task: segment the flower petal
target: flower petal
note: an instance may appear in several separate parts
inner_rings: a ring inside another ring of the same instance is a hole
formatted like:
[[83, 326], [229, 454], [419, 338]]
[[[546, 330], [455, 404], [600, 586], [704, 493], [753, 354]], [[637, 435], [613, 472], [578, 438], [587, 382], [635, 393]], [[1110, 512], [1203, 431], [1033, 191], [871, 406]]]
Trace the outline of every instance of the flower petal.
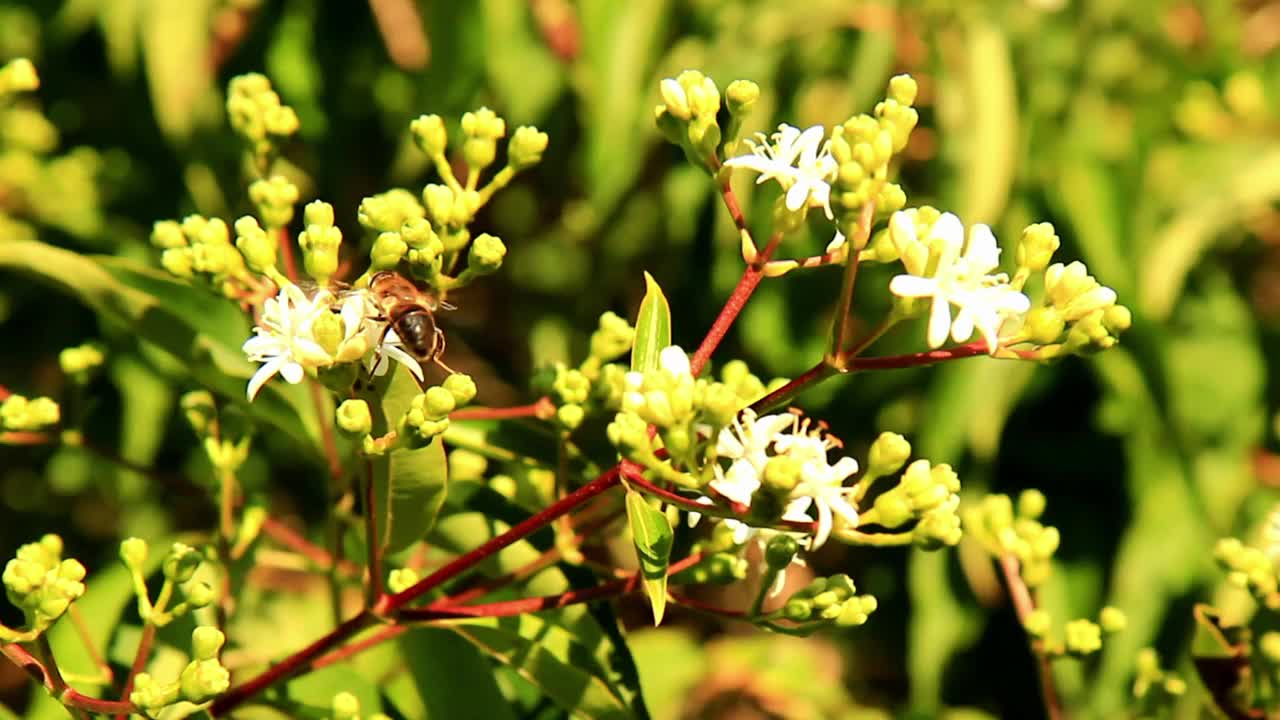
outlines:
[[249, 381], [247, 389], [247, 397], [249, 401], [253, 401], [260, 390], [270, 378], [280, 371], [280, 367], [285, 361], [279, 358], [274, 358], [263, 364], [254, 374]]
[[944, 343], [950, 330], [951, 316], [948, 302], [944, 298], [935, 297], [932, 304], [927, 334], [927, 342], [930, 347], [936, 349]]

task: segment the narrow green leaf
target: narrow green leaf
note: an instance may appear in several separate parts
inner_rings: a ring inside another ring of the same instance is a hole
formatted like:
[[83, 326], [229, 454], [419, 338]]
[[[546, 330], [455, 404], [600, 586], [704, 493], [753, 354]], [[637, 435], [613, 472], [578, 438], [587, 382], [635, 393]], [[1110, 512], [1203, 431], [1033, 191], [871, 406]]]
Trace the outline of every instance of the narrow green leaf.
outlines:
[[412, 683], [392, 694], [390, 688], [383, 688], [404, 716], [422, 718], [426, 720], [514, 720], [514, 711], [501, 692], [495, 678], [492, 665], [475, 646], [467, 642], [458, 634], [443, 628], [421, 628], [402, 636], [398, 643], [401, 654], [398, 659], [408, 671]]
[[637, 715], [614, 687], [611, 679], [601, 665], [602, 655], [579, 642], [576, 633], [550, 621], [552, 617], [524, 616], [468, 620], [453, 626], [454, 630], [481, 650], [508, 666], [537, 687], [550, 699], [572, 717], [584, 720], [619, 720], [632, 718]]
[[[447, 460], [441, 440], [437, 437], [431, 444], [419, 449], [400, 449], [375, 460], [373, 466], [375, 485], [376, 518], [385, 551], [391, 554], [400, 551], [421, 538], [432, 528], [447, 493], [448, 485]], [[402, 368], [397, 368], [381, 400], [383, 416], [380, 423], [375, 425], [375, 433], [381, 433], [394, 426], [407, 410], [420, 389], [412, 375]]]
[[626, 498], [626, 509], [642, 576], [642, 581], [653, 611], [655, 627], [660, 624], [664, 614], [666, 602], [667, 573], [674, 536], [673, 531], [665, 513], [650, 506], [644, 495], [634, 491], [629, 491]]
[[1016, 168], [1019, 137], [1016, 86], [1008, 41], [1001, 26], [976, 15], [965, 27], [966, 62], [964, 66], [967, 106], [970, 111], [969, 125], [962, 134], [966, 152], [957, 189], [961, 196], [957, 198], [961, 216], [966, 223], [990, 223], [998, 220], [1007, 203]]
[[140, 33], [147, 79], [158, 127], [171, 139], [185, 140], [196, 127], [196, 113], [203, 112], [221, 112], [217, 104], [204, 101], [212, 88], [213, 76], [211, 65], [208, 61], [212, 36], [208, 31], [214, 5], [213, 0], [194, 0], [187, 2], [145, 3], [140, 21]]
[[668, 302], [659, 285], [648, 272], [645, 272], [646, 292], [639, 310], [631, 358], [631, 369], [640, 373], [658, 366], [659, 352], [671, 344], [671, 312]]
[[304, 387], [270, 382], [252, 404], [245, 402], [245, 383], [255, 369], [239, 348], [250, 333], [248, 320], [227, 301], [133, 261], [112, 257], [89, 257], [39, 242], [13, 241], [0, 244], [0, 267], [21, 272], [77, 298], [106, 321], [173, 356], [198, 384], [245, 406], [253, 418], [276, 427], [305, 448], [319, 449], [319, 432], [309, 407]]

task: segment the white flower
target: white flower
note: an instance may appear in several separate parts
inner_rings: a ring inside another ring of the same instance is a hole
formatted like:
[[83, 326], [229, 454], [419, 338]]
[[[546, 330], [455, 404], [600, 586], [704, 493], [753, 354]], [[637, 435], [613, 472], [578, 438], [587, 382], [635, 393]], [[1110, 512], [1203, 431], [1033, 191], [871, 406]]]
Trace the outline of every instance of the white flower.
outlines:
[[389, 328], [383, 323], [373, 323], [370, 327], [370, 332], [380, 339], [380, 343], [376, 344], [377, 351], [365, 356], [364, 365], [369, 374], [376, 377], [384, 375], [390, 368], [390, 361], [394, 360], [402, 364], [421, 382], [424, 378], [424, 371], [418, 359], [413, 355], [404, 349], [404, 343], [394, 330]]
[[784, 520], [807, 522], [812, 520], [808, 513], [812, 506], [817, 515], [817, 526], [809, 548], [813, 550], [826, 543], [834, 526], [834, 516], [838, 515], [848, 526], [855, 527], [859, 519], [858, 511], [852, 503], [853, 486], [844, 487], [844, 481], [858, 471], [858, 463], [851, 457], [841, 457], [834, 465], [829, 463], [828, 451], [839, 447], [839, 443], [820, 429], [809, 430], [809, 421], [794, 417], [794, 432], [780, 436], [775, 445], [776, 451], [801, 461], [800, 481], [792, 492], [792, 498], [782, 516]]
[[786, 207], [793, 213], [805, 206], [822, 207], [828, 219], [834, 218], [830, 205], [830, 183], [836, 176], [839, 167], [824, 140], [825, 128], [819, 125], [804, 130], [782, 123], [769, 139], [758, 133], [756, 141], [746, 140], [752, 153], [727, 160], [724, 164], [728, 167], [743, 167], [759, 173], [758, 184], [774, 179], [786, 190]]
[[258, 325], [254, 329], [255, 335], [245, 342], [242, 348], [250, 361], [263, 363], [250, 380], [247, 389], [247, 397], [252, 401], [263, 385], [274, 375], [279, 374], [289, 383], [296, 384], [302, 381], [306, 368], [314, 368], [330, 364], [330, 357], [312, 336], [312, 325], [319, 312], [327, 312], [330, 298], [326, 293], [317, 293], [316, 298], [309, 298], [297, 286], [289, 285], [280, 289], [276, 297], [265, 301]]
[[[990, 353], [994, 354], [999, 344], [999, 330], [1006, 317], [1028, 312], [1031, 303], [1025, 295], [1009, 286], [1007, 274], [989, 274], [998, 267], [1000, 251], [989, 228], [981, 224], [972, 227], [965, 245], [963, 226], [955, 215], [946, 212], [934, 223], [928, 243], [932, 255], [937, 257], [933, 276], [920, 275], [925, 271], [917, 267], [911, 274], [897, 275], [890, 283], [891, 292], [903, 298], [930, 298], [932, 302], [927, 337], [929, 347], [936, 348], [945, 343], [948, 333], [957, 342], [967, 342], [976, 329], [981, 332]], [[909, 245], [914, 239], [914, 225], [898, 217], [894, 218], [894, 229]], [[953, 321], [950, 305], [954, 305], [959, 309]]]
[[768, 449], [778, 438], [782, 430], [794, 424], [794, 416], [787, 414], [775, 414], [758, 418], [752, 410], [746, 409], [728, 426], [722, 429], [717, 439], [716, 453], [719, 458], [731, 460], [727, 471], [717, 464], [714, 469], [715, 478], [707, 484], [727, 500], [749, 507], [753, 495], [760, 486], [760, 477], [768, 460]]

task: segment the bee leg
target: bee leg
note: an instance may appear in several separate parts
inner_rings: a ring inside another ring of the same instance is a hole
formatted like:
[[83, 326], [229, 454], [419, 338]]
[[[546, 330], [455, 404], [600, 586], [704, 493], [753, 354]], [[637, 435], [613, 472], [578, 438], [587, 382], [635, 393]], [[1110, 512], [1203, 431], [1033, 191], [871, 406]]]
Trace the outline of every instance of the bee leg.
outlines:
[[456, 374], [456, 371], [451, 368], [440, 359], [444, 352], [446, 344], [444, 332], [438, 326], [435, 330], [435, 339], [436, 343], [435, 348], [432, 354], [432, 361], [450, 374]]

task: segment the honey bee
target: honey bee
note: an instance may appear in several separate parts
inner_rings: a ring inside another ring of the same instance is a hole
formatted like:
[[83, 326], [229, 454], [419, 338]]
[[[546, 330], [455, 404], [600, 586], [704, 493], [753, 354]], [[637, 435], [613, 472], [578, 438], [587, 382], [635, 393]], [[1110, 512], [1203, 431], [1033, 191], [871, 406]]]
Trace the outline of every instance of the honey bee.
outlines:
[[430, 293], [419, 288], [414, 282], [394, 271], [379, 271], [370, 278], [368, 289], [376, 304], [382, 312], [387, 322], [386, 333], [394, 330], [406, 350], [422, 364], [436, 363], [452, 374], [452, 369], [439, 360], [445, 349], [445, 335], [435, 322], [434, 311], [438, 309], [453, 309], [450, 305], [441, 301]]

